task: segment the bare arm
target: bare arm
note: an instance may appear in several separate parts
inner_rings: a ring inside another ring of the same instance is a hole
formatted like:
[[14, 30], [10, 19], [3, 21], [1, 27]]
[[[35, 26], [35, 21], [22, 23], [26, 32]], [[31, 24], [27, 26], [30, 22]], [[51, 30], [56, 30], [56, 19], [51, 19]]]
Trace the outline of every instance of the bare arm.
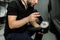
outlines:
[[37, 13], [33, 13], [29, 15], [29, 16], [19, 20], [16, 20], [17, 16], [8, 15], [8, 20], [9, 28], [12, 29], [18, 28], [21, 27], [27, 23], [33, 21], [34, 21], [38, 18], [37, 17], [41, 16]]
[[21, 27], [27, 23], [29, 22], [28, 17], [26, 17], [20, 20], [16, 20], [16, 17], [18, 16], [13, 16], [9, 15], [8, 18], [8, 22], [10, 30], [11, 29], [13, 29]]
[[36, 21], [32, 21], [31, 23], [35, 28], [39, 28], [40, 26]]

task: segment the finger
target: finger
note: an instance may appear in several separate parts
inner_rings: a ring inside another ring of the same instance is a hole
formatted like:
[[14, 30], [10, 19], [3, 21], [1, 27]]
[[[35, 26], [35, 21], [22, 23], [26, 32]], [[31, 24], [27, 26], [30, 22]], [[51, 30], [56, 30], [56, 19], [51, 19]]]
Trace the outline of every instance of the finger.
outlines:
[[35, 17], [40, 17], [40, 15], [35, 15]]
[[38, 18], [34, 18], [37, 20], [38, 20]]
[[43, 35], [45, 33], [38, 32], [38, 34], [42, 34]]
[[35, 21], [39, 18], [35, 18], [35, 20], [33, 21]]

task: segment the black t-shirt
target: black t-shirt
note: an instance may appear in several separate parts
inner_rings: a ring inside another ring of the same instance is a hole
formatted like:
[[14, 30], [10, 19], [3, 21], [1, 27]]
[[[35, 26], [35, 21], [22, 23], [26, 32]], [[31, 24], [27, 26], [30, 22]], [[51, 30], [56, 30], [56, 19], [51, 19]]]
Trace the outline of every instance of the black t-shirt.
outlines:
[[19, 20], [23, 18], [29, 16], [27, 15], [31, 15], [30, 14], [34, 9], [34, 7], [30, 7], [30, 5], [26, 11], [25, 8], [21, 1], [21, 0], [19, 1], [20, 0], [16, 0], [19, 2], [18, 3], [15, 1], [10, 2], [7, 9], [8, 11], [7, 10], [6, 20], [5, 33], [3, 34], [8, 35], [10, 33], [15, 33], [13, 32], [18, 33], [22, 33], [28, 30], [25, 30], [30, 26], [26, 24], [25, 25], [19, 28], [14, 29], [10, 29], [8, 23], [8, 15], [13, 15], [17, 16], [16, 20]]

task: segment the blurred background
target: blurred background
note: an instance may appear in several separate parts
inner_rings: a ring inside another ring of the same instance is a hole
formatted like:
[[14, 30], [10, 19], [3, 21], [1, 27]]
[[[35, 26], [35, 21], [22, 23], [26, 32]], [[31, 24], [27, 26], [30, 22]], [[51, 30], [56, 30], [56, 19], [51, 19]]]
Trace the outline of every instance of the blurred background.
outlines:
[[[51, 16], [52, 21], [55, 23], [59, 26], [60, 26], [60, 25], [57, 24], [53, 18], [56, 18], [59, 15], [60, 16], [60, 0], [39, 0], [39, 3], [35, 6], [35, 9], [37, 9], [40, 12], [40, 14], [42, 16], [44, 21], [49, 21]], [[0, 0], [0, 40], [5, 40], [3, 34], [4, 34], [4, 28], [5, 28], [5, 17], [7, 13], [7, 7], [9, 2], [13, 1], [13, 0]], [[56, 39], [56, 35], [52, 32], [49, 29], [48, 33], [44, 34], [43, 39], [42, 40], [58, 40]], [[50, 8], [47, 7], [50, 6]], [[32, 38], [34, 38], [34, 36]], [[60, 19], [59, 20], [60, 20]], [[60, 22], [60, 21], [59, 21]]]

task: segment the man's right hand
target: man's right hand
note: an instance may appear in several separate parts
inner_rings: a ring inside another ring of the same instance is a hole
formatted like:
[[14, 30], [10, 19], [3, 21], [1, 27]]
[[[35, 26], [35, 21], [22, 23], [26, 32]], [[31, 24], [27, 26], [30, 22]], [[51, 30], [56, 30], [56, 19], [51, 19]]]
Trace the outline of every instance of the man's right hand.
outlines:
[[39, 12], [35, 12], [31, 14], [28, 16], [28, 18], [30, 22], [35, 21], [37, 20], [40, 15]]

